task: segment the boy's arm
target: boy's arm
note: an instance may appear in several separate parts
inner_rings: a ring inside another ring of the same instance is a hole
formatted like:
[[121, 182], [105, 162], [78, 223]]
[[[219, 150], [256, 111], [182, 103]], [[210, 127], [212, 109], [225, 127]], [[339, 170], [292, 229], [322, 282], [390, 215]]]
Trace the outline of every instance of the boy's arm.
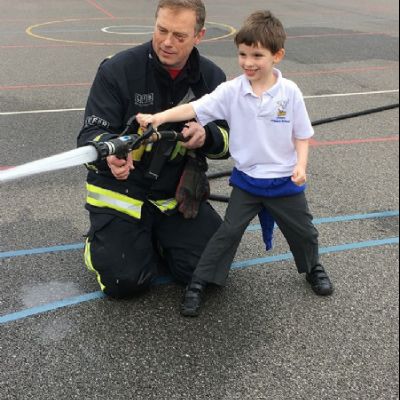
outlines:
[[169, 122], [176, 122], [187, 121], [191, 120], [196, 117], [196, 114], [193, 107], [191, 103], [175, 107], [170, 109], [163, 112], [152, 115], [146, 114], [137, 114], [137, 120], [142, 127], [146, 128], [151, 123], [156, 130], [159, 126]]
[[305, 184], [307, 180], [307, 174], [306, 174], [308, 162], [309, 150], [309, 139], [301, 140], [296, 138], [295, 143], [297, 154], [298, 159], [297, 164], [293, 173], [292, 180], [295, 184], [301, 186]]

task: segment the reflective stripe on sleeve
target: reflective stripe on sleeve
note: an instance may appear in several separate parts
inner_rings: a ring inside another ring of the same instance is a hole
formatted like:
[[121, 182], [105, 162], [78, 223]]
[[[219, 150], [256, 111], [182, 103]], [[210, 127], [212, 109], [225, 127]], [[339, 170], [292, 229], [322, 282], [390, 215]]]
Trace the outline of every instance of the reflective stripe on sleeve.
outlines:
[[224, 144], [224, 148], [222, 152], [218, 154], [207, 154], [207, 157], [211, 159], [217, 159], [223, 157], [228, 153], [229, 149], [229, 135], [227, 130], [223, 128], [218, 126], [219, 129], [223, 138]]

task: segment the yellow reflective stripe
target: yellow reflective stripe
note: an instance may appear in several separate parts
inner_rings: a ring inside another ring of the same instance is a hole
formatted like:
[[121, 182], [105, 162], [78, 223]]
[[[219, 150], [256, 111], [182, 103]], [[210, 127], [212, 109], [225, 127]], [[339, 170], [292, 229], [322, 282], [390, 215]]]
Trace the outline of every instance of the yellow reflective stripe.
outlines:
[[88, 193], [87, 198], [87, 203], [94, 206], [104, 208], [108, 208], [113, 209], [133, 217], [137, 219], [141, 219], [141, 213], [143, 202], [138, 200], [136, 200], [122, 194], [98, 187], [93, 185], [87, 184], [87, 189]]
[[[131, 154], [133, 161], [140, 162], [144, 153], [146, 145], [144, 144], [138, 148], [132, 151]], [[139, 127], [138, 131], [137, 132], [138, 135], [141, 136], [143, 135], [143, 130]]]
[[219, 127], [218, 127], [222, 135], [224, 142], [224, 147], [223, 151], [219, 154], [216, 155], [212, 154], [207, 154], [207, 157], [211, 159], [216, 159], [220, 158], [224, 156], [228, 153], [229, 149], [229, 135], [227, 130], [223, 128]]
[[[93, 164], [89, 163], [85, 163], [86, 168], [87, 168], [92, 171], [97, 172], [98, 170], [98, 168]], [[105, 135], [107, 134], [105, 133], [98, 135], [97, 137], [93, 139], [93, 142], [100, 142], [101, 138]]]
[[91, 253], [91, 245], [89, 239], [86, 240], [85, 251], [84, 256], [86, 265], [88, 270], [95, 273], [99, 284], [102, 291], [104, 292], [105, 288], [106, 288], [101, 281], [101, 277], [99, 273], [94, 267], [92, 262]]
[[96, 172], [99, 170], [94, 165], [86, 163], [85, 165], [87, 169], [91, 170], [92, 171]]
[[150, 143], [146, 145], [145, 150], [147, 152], [151, 152], [153, 148], [153, 143]]
[[103, 133], [99, 135], [94, 139], [93, 138], [93, 142], [100, 142], [100, 140], [103, 136], [107, 134], [108, 133]]
[[156, 201], [152, 200], [148, 200], [157, 207], [160, 211], [165, 212], [174, 210], [178, 205], [177, 201], [174, 197], [173, 199], [162, 200]]
[[187, 149], [184, 147], [183, 147], [181, 142], [178, 142], [172, 154], [170, 159], [173, 160], [177, 157], [178, 154], [185, 156], [187, 152]]

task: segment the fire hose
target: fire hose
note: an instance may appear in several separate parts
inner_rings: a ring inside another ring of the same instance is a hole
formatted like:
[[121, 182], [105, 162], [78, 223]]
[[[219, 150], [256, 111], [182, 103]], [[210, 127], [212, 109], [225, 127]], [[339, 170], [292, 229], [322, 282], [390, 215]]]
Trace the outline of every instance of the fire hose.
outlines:
[[126, 158], [129, 153], [143, 145], [157, 142], [161, 140], [172, 141], [185, 141], [183, 134], [173, 131], [158, 131], [151, 126], [142, 134], [126, 134], [133, 122], [131, 122], [121, 136], [111, 140], [103, 142], [92, 142], [87, 146], [39, 160], [0, 172], [0, 184], [10, 181], [46, 172], [55, 171], [101, 160], [113, 155], [119, 158]]

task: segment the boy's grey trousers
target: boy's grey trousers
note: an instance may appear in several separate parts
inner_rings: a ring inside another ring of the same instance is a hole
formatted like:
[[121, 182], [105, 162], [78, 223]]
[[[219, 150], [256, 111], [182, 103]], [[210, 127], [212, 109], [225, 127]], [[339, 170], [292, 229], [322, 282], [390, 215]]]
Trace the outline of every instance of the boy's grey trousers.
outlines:
[[192, 281], [199, 279], [208, 283], [224, 286], [241, 240], [249, 224], [265, 206], [276, 222], [286, 239], [294, 256], [295, 262], [299, 273], [309, 273], [315, 266], [319, 265], [319, 257], [318, 232], [312, 222], [313, 218], [309, 210], [308, 204], [304, 193], [288, 197], [271, 198], [257, 197], [235, 187], [232, 192], [230, 202], [226, 214], [224, 222], [209, 242], [196, 268]]

